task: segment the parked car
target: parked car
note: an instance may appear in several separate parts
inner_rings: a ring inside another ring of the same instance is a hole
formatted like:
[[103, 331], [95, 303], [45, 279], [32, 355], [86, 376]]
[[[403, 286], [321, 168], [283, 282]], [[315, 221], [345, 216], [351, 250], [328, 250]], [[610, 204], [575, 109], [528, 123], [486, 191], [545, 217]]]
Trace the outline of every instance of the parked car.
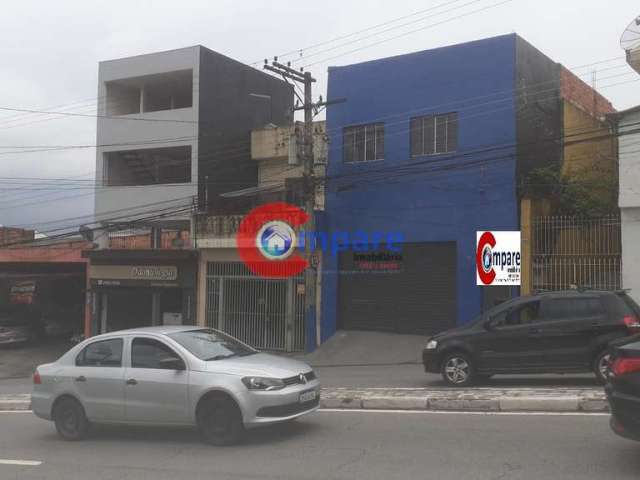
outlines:
[[623, 291], [573, 291], [552, 292], [512, 299], [490, 309], [470, 324], [441, 333], [429, 339], [423, 353], [423, 363], [426, 372], [440, 373], [447, 384], [454, 386], [466, 386], [495, 374], [521, 374], [593, 372], [603, 383], [606, 379], [609, 359], [608, 342], [640, 332], [640, 307]]
[[611, 419], [610, 424], [613, 431], [620, 436], [638, 441], [640, 441], [640, 334], [624, 341], [615, 342], [611, 347], [611, 365], [609, 377], [605, 389], [611, 409]]
[[42, 320], [44, 335], [48, 338], [62, 338], [69, 339], [81, 329], [82, 321], [82, 305], [70, 307], [48, 307], [42, 315]]
[[4, 306], [0, 311], [0, 345], [13, 345], [29, 343], [39, 338], [39, 329], [34, 320], [32, 312], [24, 305], [16, 305], [14, 306]]
[[53, 421], [60, 436], [66, 440], [77, 440], [86, 436], [90, 423], [129, 423], [155, 425], [196, 425], [204, 440], [212, 444], [223, 445], [238, 442], [246, 428], [288, 421], [316, 410], [319, 404], [320, 384], [311, 368], [303, 362], [260, 352], [232, 337], [216, 330], [190, 326], [164, 326], [119, 331], [90, 338], [72, 348], [57, 361], [37, 367], [33, 380], [32, 410], [38, 417]]

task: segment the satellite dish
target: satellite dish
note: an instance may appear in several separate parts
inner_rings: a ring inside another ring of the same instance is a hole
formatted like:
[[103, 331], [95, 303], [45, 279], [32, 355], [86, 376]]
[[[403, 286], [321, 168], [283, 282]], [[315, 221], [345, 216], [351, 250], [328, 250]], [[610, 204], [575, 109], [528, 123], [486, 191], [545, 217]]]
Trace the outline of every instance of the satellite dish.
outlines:
[[640, 15], [631, 22], [621, 37], [620, 42], [621, 47], [626, 51], [632, 50], [640, 47]]

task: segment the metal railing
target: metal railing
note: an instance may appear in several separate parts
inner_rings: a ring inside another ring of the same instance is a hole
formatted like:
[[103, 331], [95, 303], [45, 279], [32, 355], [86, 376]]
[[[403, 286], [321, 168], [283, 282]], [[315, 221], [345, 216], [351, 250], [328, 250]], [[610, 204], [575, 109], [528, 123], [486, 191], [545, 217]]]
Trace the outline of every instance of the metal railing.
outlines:
[[299, 351], [304, 349], [304, 293], [300, 293], [298, 285], [303, 283], [302, 277], [275, 279], [262, 278], [254, 275], [240, 262], [208, 262], [207, 269], [206, 317], [208, 326], [222, 330], [259, 349], [287, 351]]
[[114, 249], [131, 249], [135, 250], [142, 249], [180, 249], [190, 245], [190, 233], [185, 230], [162, 230], [159, 237], [159, 245], [154, 245], [152, 228], [128, 228], [107, 232], [109, 248]]
[[196, 218], [196, 233], [198, 237], [230, 237], [236, 234], [244, 215], [228, 215], [220, 216], [198, 215]]
[[577, 286], [611, 290], [621, 288], [621, 224], [619, 215], [610, 215], [597, 218], [584, 218], [565, 216], [537, 217], [532, 224], [532, 259], [533, 289], [538, 290], [562, 290]]

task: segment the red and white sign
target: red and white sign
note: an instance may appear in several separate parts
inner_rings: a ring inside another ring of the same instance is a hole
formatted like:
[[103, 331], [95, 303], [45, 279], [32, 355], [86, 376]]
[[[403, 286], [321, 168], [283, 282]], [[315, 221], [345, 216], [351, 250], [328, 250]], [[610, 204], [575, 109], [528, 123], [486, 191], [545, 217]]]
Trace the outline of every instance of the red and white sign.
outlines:
[[520, 285], [521, 277], [521, 236], [519, 231], [478, 231], [476, 247], [476, 269], [477, 285], [481, 286], [492, 285]]

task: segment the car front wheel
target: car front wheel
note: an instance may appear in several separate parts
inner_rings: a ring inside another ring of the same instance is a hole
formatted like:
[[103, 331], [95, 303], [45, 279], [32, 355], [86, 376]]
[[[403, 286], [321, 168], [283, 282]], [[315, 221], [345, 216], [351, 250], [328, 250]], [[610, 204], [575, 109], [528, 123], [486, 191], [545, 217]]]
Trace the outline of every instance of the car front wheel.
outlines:
[[442, 364], [442, 377], [447, 384], [451, 386], [462, 387], [471, 385], [475, 378], [475, 372], [471, 359], [465, 354], [456, 352], [446, 356]]
[[56, 404], [53, 413], [53, 417], [57, 432], [62, 439], [69, 441], [75, 441], [80, 440], [86, 437], [89, 428], [89, 424], [82, 406], [78, 401], [72, 398], [62, 398]]
[[217, 396], [206, 400], [206, 403], [199, 409], [197, 421], [198, 428], [204, 441], [207, 443], [219, 446], [231, 445], [239, 442], [244, 431], [241, 413], [235, 403], [231, 399], [221, 396]]

